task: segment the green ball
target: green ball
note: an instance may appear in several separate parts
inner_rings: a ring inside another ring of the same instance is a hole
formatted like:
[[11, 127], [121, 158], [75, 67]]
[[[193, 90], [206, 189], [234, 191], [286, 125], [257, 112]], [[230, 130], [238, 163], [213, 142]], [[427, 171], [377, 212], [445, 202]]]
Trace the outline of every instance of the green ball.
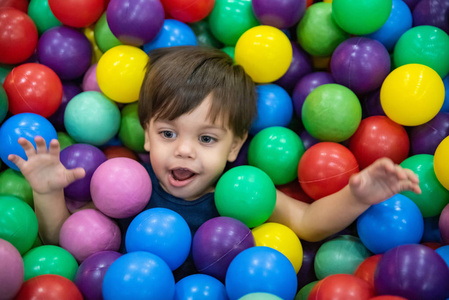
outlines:
[[28, 14], [35, 24], [37, 28], [39, 35], [43, 34], [47, 30], [54, 27], [61, 26], [62, 24], [55, 16], [51, 10], [49, 5], [48, 0], [30, 0], [28, 7]]
[[222, 43], [216, 38], [215, 37], [211, 31], [210, 28], [208, 20], [204, 19], [198, 22], [188, 24], [193, 31], [197, 39], [198, 44], [199, 46], [203, 46], [215, 48], [221, 48], [223, 47], [223, 43]]
[[32, 249], [23, 256], [24, 268], [25, 269], [24, 276], [24, 281], [37, 276], [47, 274], [60, 275], [72, 281], [74, 280], [78, 268], [78, 264], [75, 258], [66, 250], [58, 246], [50, 245], [44, 245]]
[[318, 279], [322, 279], [330, 275], [337, 274], [353, 274], [357, 268], [364, 260], [372, 255], [372, 254], [362, 243], [359, 238], [348, 235], [342, 235], [321, 245], [316, 254], [314, 264], [315, 273]]
[[251, 0], [241, 0], [237, 1], [233, 0], [216, 0], [214, 7], [209, 17], [209, 23], [211, 31], [216, 38], [227, 46], [235, 46], [240, 36], [250, 28], [260, 25], [253, 12]]
[[433, 162], [434, 156], [427, 154], [417, 154], [409, 157], [399, 164], [404, 168], [412, 170], [418, 177], [420, 182], [421, 194], [416, 194], [410, 191], [405, 191], [400, 193], [412, 200], [418, 207], [424, 217], [433, 217], [439, 215], [447, 204], [449, 204], [449, 191], [442, 186], [438, 180], [435, 174]]
[[251, 141], [249, 146], [248, 155], [248, 163], [262, 170], [270, 177], [275, 185], [280, 185], [288, 183], [296, 179], [298, 166], [300, 159], [305, 152], [305, 148], [299, 136], [293, 131], [287, 128], [275, 126], [266, 128], [257, 133]]
[[61, 151], [67, 147], [76, 143], [67, 133], [63, 132], [57, 132], [57, 138], [59, 142]]
[[119, 138], [126, 147], [137, 152], [144, 152], [145, 133], [140, 123], [137, 110], [139, 104], [133, 103], [125, 106], [121, 111], [121, 124], [118, 136]]
[[0, 124], [2, 123], [6, 116], [8, 111], [8, 107], [9, 107], [7, 95], [3, 87], [3, 85], [0, 85]]
[[104, 53], [108, 50], [114, 47], [122, 44], [111, 31], [107, 22], [106, 16], [106, 12], [102, 14], [102, 15], [95, 25], [94, 31], [94, 35], [95, 41], [99, 49]]
[[235, 47], [231, 46], [228, 46], [221, 49], [221, 50], [228, 54], [233, 60], [235, 64]]
[[302, 119], [305, 129], [314, 137], [322, 141], [341, 142], [351, 137], [357, 129], [361, 121], [362, 111], [360, 102], [356, 95], [349, 89], [343, 85], [335, 84], [325, 84], [318, 87], [307, 96], [302, 108]]
[[238, 166], [227, 171], [219, 180], [216, 186], [215, 193], [215, 205], [220, 215], [234, 218], [242, 222], [250, 228], [258, 226], [265, 222], [271, 215], [274, 209], [276, 201], [276, 189], [270, 177], [264, 171], [252, 166]]
[[7, 76], [12, 70], [15, 66], [16, 65], [12, 65], [0, 64], [0, 82], [3, 86], [4, 81]]
[[425, 25], [414, 27], [403, 33], [396, 43], [393, 54], [393, 59], [395, 67], [399, 67], [408, 64], [420, 64], [428, 66], [437, 72], [441, 78], [445, 78], [449, 71], [449, 38], [448, 34], [439, 28]]
[[307, 53], [316, 56], [330, 56], [341, 42], [342, 42], [350, 37], [350, 35], [341, 29], [332, 18], [332, 4], [330, 3], [319, 2], [312, 5], [307, 9], [304, 15], [299, 22], [296, 33], [298, 42]]
[[0, 195], [7, 195], [14, 196], [20, 199], [28, 204], [32, 208], [34, 207], [33, 200], [33, 192], [31, 187], [29, 183], [21, 173], [12, 169], [7, 169], [0, 173]]
[[36, 215], [29, 205], [23, 201], [13, 196], [0, 196], [0, 238], [9, 242], [17, 248], [21, 255], [27, 252], [32, 246], [36, 238], [38, 231], [38, 223]]
[[310, 293], [313, 288], [319, 281], [317, 280], [315, 281], [313, 281], [302, 287], [296, 295], [294, 299], [295, 300], [307, 300]]
[[392, 8], [392, 0], [333, 0], [332, 5], [332, 16], [336, 23], [345, 31], [351, 34], [358, 35], [364, 35], [372, 33], [381, 28], [389, 18]]

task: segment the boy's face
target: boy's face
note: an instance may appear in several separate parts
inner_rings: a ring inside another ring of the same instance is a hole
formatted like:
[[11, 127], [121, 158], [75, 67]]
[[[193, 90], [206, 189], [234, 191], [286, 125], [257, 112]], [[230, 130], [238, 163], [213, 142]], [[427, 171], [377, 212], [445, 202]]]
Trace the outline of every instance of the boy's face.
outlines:
[[189, 200], [197, 199], [207, 193], [214, 191], [216, 182], [222, 173], [228, 161], [234, 162], [245, 139], [236, 137], [230, 129], [223, 126], [220, 118], [213, 123], [208, 118], [208, 114], [212, 96], [208, 96], [195, 110], [172, 121], [151, 119], [145, 134], [145, 149], [150, 152], [150, 160], [154, 171], [159, 180], [162, 187], [169, 193], [177, 197]]

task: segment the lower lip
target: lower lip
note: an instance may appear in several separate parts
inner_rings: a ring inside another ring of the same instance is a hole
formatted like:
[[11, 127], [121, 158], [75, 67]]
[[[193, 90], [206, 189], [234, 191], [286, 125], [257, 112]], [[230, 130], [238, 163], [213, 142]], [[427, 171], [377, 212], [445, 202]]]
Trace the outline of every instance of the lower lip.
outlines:
[[196, 176], [197, 175], [194, 175], [191, 177], [185, 180], [179, 181], [174, 179], [172, 175], [173, 174], [169, 174], [168, 179], [170, 184], [175, 187], [183, 187], [187, 185], [193, 181]]

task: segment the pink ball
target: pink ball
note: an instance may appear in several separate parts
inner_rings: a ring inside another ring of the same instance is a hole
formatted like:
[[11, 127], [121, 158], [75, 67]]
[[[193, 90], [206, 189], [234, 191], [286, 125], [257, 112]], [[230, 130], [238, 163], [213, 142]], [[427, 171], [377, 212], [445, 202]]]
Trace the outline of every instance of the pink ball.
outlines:
[[24, 266], [22, 258], [19, 252], [12, 244], [5, 240], [0, 239], [0, 300], [7, 299], [13, 299], [20, 289], [24, 279]]
[[82, 90], [85, 91], [93, 91], [102, 92], [100, 88], [99, 87], [98, 82], [96, 77], [97, 63], [94, 63], [94, 64], [90, 66], [84, 75], [82, 83]]
[[448, 245], [449, 245], [449, 204], [445, 206], [445, 207], [442, 211], [439, 218], [439, 228], [443, 244]]
[[152, 191], [151, 180], [147, 171], [140, 163], [132, 159], [124, 157], [116, 157], [108, 160], [99, 166], [95, 171], [92, 177], [90, 186], [92, 199], [96, 207], [107, 216], [114, 218], [126, 218], [137, 214], [143, 210], [149, 201]]
[[64, 223], [60, 232], [60, 245], [74, 256], [78, 262], [81, 262], [89, 256], [97, 252], [109, 250], [116, 251], [119, 249], [121, 241], [121, 234], [118, 225], [112, 220], [100, 212], [94, 209], [85, 209], [72, 214]]

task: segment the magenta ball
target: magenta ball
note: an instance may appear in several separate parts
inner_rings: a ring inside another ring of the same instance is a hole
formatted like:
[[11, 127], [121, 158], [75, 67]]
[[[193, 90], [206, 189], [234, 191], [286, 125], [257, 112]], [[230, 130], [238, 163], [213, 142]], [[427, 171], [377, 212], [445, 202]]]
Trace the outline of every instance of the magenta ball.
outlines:
[[440, 215], [439, 222], [439, 228], [442, 241], [445, 245], [449, 245], [449, 204], [445, 206]]
[[98, 82], [96, 76], [96, 72], [98, 63], [93, 63], [95, 64], [91, 65], [84, 75], [82, 83], [82, 90], [85, 91], [93, 91], [102, 92], [98, 84]]
[[6, 300], [13, 299], [14, 297], [20, 289], [24, 279], [24, 264], [21, 256], [19, 252], [12, 244], [5, 240], [1, 239], [0, 240], [0, 300]]
[[98, 148], [92, 145], [79, 143], [71, 145], [62, 150], [60, 154], [60, 162], [68, 169], [73, 169], [79, 167], [83, 168], [86, 174], [84, 178], [78, 180], [72, 183], [64, 189], [64, 195], [74, 201], [87, 202], [91, 200], [90, 185], [94, 171], [107, 159], [104, 153]]
[[96, 252], [109, 250], [112, 251], [116, 251], [119, 249], [121, 240], [121, 234], [118, 226], [114, 221], [95, 209], [85, 209], [74, 213], [65, 221], [60, 231], [60, 245], [74, 256], [78, 262], [82, 262], [88, 257]]
[[39, 62], [49, 67], [63, 80], [75, 79], [81, 77], [89, 67], [91, 63], [92, 47], [89, 41], [85, 35], [79, 31], [75, 29], [63, 26], [59, 26], [50, 29], [43, 33], [39, 40], [38, 48]]
[[390, 71], [391, 62], [389, 53], [383, 44], [376, 40], [363, 37], [354, 37], [343, 42], [337, 47], [332, 55], [331, 62], [331, 73], [336, 82], [347, 87], [357, 94], [365, 94], [374, 90], [380, 87]]
[[448, 16], [449, 2], [446, 0], [418, 0], [413, 10], [412, 17], [413, 15], [413, 26], [428, 25], [434, 26], [439, 28], [443, 30], [449, 34], [449, 14]]
[[126, 218], [137, 214], [144, 209], [150, 198], [152, 191], [152, 186], [150, 177], [146, 169], [139, 163], [132, 159], [124, 157], [116, 157], [108, 160], [99, 166], [94, 173], [92, 177], [90, 188], [92, 199], [96, 207], [107, 216], [114, 218]]
[[306, 0], [279, 0], [275, 1], [271, 0], [252, 0], [252, 4], [253, 10], [255, 16], [261, 24], [265, 25], [269, 25], [281, 29], [285, 29], [294, 26], [301, 19], [304, 14], [307, 5]]
[[200, 273], [206, 274], [214, 277], [224, 282], [226, 276], [226, 272], [231, 262], [239, 253], [248, 248], [255, 246], [255, 241], [251, 231], [245, 224], [235, 219], [228, 217], [217, 217], [204, 222], [194, 235], [192, 243], [192, 254], [195, 266]]
[[65, 131], [64, 120], [64, 115], [67, 105], [72, 98], [83, 91], [75, 82], [65, 81], [67, 82], [62, 82], [63, 90], [63, 95], [61, 103], [55, 113], [48, 117], [48, 119], [53, 125], [57, 131]]
[[428, 122], [418, 126], [412, 128], [410, 132], [411, 151], [413, 155], [420, 154], [427, 154], [434, 155], [435, 151], [440, 143], [445, 137], [449, 136], [449, 113], [443, 112], [439, 112], [433, 119]]
[[74, 282], [83, 295], [85, 300], [103, 300], [102, 291], [102, 284], [105, 274], [109, 267], [115, 260], [121, 256], [120, 252], [112, 251], [101, 251], [91, 255], [84, 260], [80, 265], [75, 276]]
[[442, 257], [432, 249], [426, 246], [418, 244], [409, 244], [395, 247], [389, 250], [383, 254], [377, 266], [374, 276], [374, 282], [377, 293], [381, 295], [395, 295], [403, 297], [410, 300], [427, 299], [445, 299], [449, 297], [449, 269]]

